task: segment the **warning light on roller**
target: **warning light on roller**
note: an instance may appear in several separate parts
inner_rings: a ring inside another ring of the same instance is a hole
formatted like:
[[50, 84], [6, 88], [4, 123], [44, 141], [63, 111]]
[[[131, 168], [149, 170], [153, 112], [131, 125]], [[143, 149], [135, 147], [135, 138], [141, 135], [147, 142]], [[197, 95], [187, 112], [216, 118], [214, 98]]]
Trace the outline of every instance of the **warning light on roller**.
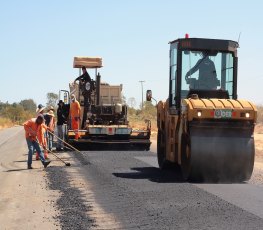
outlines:
[[202, 113], [201, 111], [198, 111], [197, 114], [198, 117], [201, 117]]
[[250, 115], [247, 111], [247, 113], [245, 113], [245, 117], [248, 118], [250, 117]]

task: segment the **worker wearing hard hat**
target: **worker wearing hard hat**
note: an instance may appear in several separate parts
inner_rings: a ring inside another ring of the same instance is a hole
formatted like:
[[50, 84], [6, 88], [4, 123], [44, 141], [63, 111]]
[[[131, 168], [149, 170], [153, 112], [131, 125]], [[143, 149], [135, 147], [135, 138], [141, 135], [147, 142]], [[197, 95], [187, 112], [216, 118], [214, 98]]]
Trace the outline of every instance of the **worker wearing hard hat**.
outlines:
[[[25, 122], [23, 125], [24, 125], [26, 141], [27, 141], [28, 149], [28, 156], [27, 167], [28, 169], [32, 169], [32, 157], [34, 148], [36, 149], [40, 156], [40, 159], [44, 167], [46, 168], [50, 162], [50, 161], [45, 160], [43, 153], [43, 152], [40, 147], [40, 143], [38, 141], [38, 137], [41, 132], [41, 128], [44, 121], [44, 118], [42, 114], [39, 114], [36, 119], [34, 118]], [[46, 148], [43, 146], [42, 146], [42, 147]]]
[[77, 101], [75, 96], [73, 93], [71, 96], [71, 101], [72, 101], [70, 105], [70, 111], [71, 123], [71, 127], [75, 132], [75, 139], [78, 140], [79, 138], [79, 133], [78, 133], [80, 117], [80, 105], [78, 101]]

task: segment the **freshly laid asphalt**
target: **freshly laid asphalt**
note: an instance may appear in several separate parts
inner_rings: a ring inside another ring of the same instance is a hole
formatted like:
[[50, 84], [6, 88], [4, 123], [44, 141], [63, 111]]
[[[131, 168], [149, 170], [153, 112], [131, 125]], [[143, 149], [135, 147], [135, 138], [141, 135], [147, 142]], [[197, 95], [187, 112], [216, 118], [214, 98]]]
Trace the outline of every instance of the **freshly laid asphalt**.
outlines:
[[[153, 152], [127, 151], [94, 151], [90, 152], [82, 152], [82, 154], [72, 153], [76, 162], [75, 166], [85, 181], [91, 185], [90, 188], [93, 195], [91, 200], [85, 200], [88, 202], [82, 213], [86, 212], [87, 216], [67, 229], [84, 229], [88, 227], [95, 229], [261, 229], [263, 225], [263, 220], [260, 216], [260, 210], [257, 212], [253, 212], [253, 208], [249, 209], [249, 204], [242, 207], [230, 191], [232, 186], [235, 188], [234, 193], [239, 192], [237, 185], [224, 185], [227, 189], [223, 189], [219, 187], [217, 196], [213, 190], [217, 191], [215, 185], [211, 184], [193, 184], [184, 182], [181, 177], [180, 172], [174, 171], [162, 172], [156, 166], [156, 161]], [[98, 220], [92, 218], [93, 212], [93, 206], [99, 205], [104, 212], [113, 216], [115, 221], [110, 220], [109, 227], [102, 217]], [[55, 173], [51, 173], [53, 184], [59, 185], [61, 182], [61, 176], [56, 177]], [[242, 184], [240, 187], [240, 193], [244, 195], [244, 190], [250, 186], [249, 184]], [[71, 189], [62, 189], [63, 195], [71, 197]], [[63, 227], [63, 222], [67, 217], [68, 213], [62, 213], [59, 217]], [[253, 200], [253, 195], [247, 194], [244, 199]], [[86, 202], [81, 202], [72, 209], [75, 210]], [[58, 203], [60, 211], [63, 209], [65, 204]], [[260, 191], [263, 193], [263, 187], [255, 186]], [[255, 197], [254, 201], [262, 202], [259, 197]], [[75, 217], [69, 217], [74, 224]], [[230, 200], [232, 194], [233, 203]], [[74, 225], [79, 227], [74, 228]], [[254, 205], [252, 201], [251, 206]]]

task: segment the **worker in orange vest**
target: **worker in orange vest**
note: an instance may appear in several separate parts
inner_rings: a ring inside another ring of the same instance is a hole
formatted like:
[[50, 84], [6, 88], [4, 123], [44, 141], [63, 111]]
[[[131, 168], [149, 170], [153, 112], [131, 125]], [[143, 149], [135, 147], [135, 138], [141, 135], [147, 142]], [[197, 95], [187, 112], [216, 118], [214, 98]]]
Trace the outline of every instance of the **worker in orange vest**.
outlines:
[[73, 93], [71, 96], [71, 101], [72, 101], [70, 105], [70, 111], [71, 123], [71, 127], [75, 132], [75, 140], [78, 140], [80, 136], [79, 135], [78, 131], [79, 127], [80, 115], [80, 105], [78, 101], [77, 101], [75, 96]]
[[[43, 124], [41, 124], [41, 132], [39, 132], [37, 137], [41, 145], [41, 146], [45, 146], [46, 149], [47, 146], [47, 139], [45, 135], [47, 128], [47, 127], [44, 123], [46, 122], [43, 122]], [[44, 116], [44, 111], [45, 107], [41, 104], [39, 104], [37, 110], [36, 109], [37, 117], [40, 113], [41, 114]], [[48, 151], [44, 149], [44, 155], [45, 159], [48, 159]], [[36, 152], [36, 160], [39, 160], [39, 154], [40, 153]]]
[[[36, 117], [38, 118], [32, 118], [32, 119], [27, 121], [23, 124], [24, 126], [25, 131], [25, 135], [28, 147], [28, 156], [27, 167], [28, 169], [32, 169], [32, 157], [34, 149], [39, 153], [40, 159], [44, 167], [46, 168], [50, 162], [50, 161], [45, 160], [43, 153], [43, 152], [40, 147], [40, 144], [38, 140], [38, 136], [41, 136], [41, 125], [43, 124], [44, 120], [44, 118], [42, 114], [40, 114]], [[45, 148], [44, 146], [41, 147]]]
[[[44, 150], [43, 149], [44, 154], [44, 158], [47, 159], [48, 159], [47, 143], [46, 133], [48, 129], [48, 127], [43, 123], [42, 125], [41, 123], [40, 131], [37, 136], [38, 140], [40, 145], [43, 146]], [[37, 150], [36, 155], [36, 160], [39, 160], [39, 154]]]

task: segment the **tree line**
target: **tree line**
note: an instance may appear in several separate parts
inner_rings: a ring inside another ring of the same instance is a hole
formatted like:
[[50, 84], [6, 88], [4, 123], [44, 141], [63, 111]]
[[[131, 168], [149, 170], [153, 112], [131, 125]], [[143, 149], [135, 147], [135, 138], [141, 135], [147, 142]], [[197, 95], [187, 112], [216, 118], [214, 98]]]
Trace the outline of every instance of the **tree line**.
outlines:
[[[0, 125], [4, 126], [6, 122], [10, 122], [13, 124], [21, 124], [25, 121], [31, 118], [36, 116], [36, 112], [37, 106], [36, 102], [32, 99], [24, 99], [17, 103], [17, 102], [13, 103], [5, 102], [5, 103], [0, 101]], [[47, 97], [46, 107], [48, 107], [52, 106], [56, 108], [58, 97], [58, 95], [54, 93], [47, 93], [46, 97]]]
[[12, 123], [15, 124], [20, 124], [24, 122], [26, 120], [33, 116], [35, 116], [37, 106], [33, 99], [24, 99], [26, 100], [22, 100], [18, 103], [14, 103], [10, 104], [7, 102], [6, 103], [0, 102], [0, 117], [3, 118], [11, 120]]
[[[21, 124], [25, 121], [31, 118], [36, 116], [36, 112], [37, 106], [36, 102], [32, 99], [25, 99], [18, 102], [13, 103], [5, 102], [0, 102], [0, 126], [5, 126], [5, 123], [14, 124]], [[128, 98], [128, 117], [132, 120], [144, 121], [146, 119], [156, 120], [156, 107], [150, 102], [144, 102], [143, 109], [135, 109], [136, 103], [135, 98]], [[56, 110], [59, 95], [55, 93], [50, 92], [46, 94], [46, 103], [42, 105], [44, 105], [48, 108], [52, 105]], [[126, 103], [126, 99], [123, 95], [123, 102]], [[11, 125], [6, 125], [9, 126]]]

